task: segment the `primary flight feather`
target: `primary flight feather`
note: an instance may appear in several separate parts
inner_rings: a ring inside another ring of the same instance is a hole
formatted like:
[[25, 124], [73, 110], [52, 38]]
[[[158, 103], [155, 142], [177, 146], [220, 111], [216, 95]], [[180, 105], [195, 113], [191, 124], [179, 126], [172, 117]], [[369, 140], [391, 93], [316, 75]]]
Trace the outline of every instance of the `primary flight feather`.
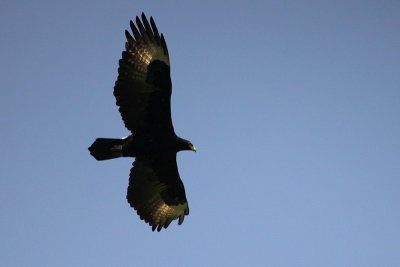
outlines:
[[163, 35], [159, 33], [152, 17], [149, 22], [143, 12], [140, 20], [137, 16], [135, 25], [131, 20], [130, 25], [133, 36], [125, 30], [127, 41], [119, 63], [118, 78], [114, 87], [114, 95], [125, 126], [132, 134], [125, 139], [97, 138], [89, 148], [90, 153], [98, 160], [105, 160], [120, 157], [136, 157], [130, 172], [127, 199], [131, 207], [135, 209], [140, 217], [151, 226], [153, 231], [168, 227], [172, 220], [179, 219], [178, 224], [182, 224], [185, 215], [190, 214], [183, 184], [179, 175], [176, 159], [177, 152], [184, 150], [197, 151], [191, 142], [176, 136], [172, 123], [170, 101], [172, 89], [170, 74], [170, 64], [167, 46]]

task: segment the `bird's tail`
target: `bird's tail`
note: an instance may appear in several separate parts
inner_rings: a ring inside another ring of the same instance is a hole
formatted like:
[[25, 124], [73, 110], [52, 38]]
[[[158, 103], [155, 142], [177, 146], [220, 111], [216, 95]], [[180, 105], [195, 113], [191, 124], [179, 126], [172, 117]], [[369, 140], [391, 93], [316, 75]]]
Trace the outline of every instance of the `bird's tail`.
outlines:
[[95, 141], [88, 149], [89, 150], [91, 155], [97, 160], [106, 160], [121, 157], [123, 157], [123, 153], [122, 149], [124, 144], [126, 140], [124, 139], [101, 138], [100, 138], [97, 138]]

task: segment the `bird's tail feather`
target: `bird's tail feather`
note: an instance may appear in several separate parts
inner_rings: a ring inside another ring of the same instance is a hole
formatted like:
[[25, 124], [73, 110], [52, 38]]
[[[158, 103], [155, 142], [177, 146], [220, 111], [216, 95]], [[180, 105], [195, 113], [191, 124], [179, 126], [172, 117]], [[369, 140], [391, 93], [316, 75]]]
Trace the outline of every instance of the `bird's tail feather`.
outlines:
[[93, 144], [88, 148], [90, 152], [91, 155], [97, 160], [106, 160], [121, 157], [123, 157], [123, 152], [122, 150], [124, 142], [125, 144], [125, 139], [100, 138], [97, 138]]

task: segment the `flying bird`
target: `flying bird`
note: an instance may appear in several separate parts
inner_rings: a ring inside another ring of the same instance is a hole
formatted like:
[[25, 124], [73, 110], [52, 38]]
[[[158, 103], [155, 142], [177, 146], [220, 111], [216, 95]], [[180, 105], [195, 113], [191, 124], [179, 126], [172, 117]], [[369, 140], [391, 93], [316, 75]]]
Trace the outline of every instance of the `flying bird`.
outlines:
[[176, 158], [177, 152], [184, 150], [197, 151], [190, 141], [181, 138], [176, 135], [172, 124], [170, 103], [172, 88], [170, 73], [170, 62], [166, 43], [163, 34], [160, 35], [152, 16], [149, 22], [143, 12], [140, 20], [136, 16], [136, 25], [130, 20], [130, 27], [134, 36], [125, 30], [126, 39], [125, 48], [119, 61], [118, 76], [114, 88], [114, 96], [125, 126], [132, 133], [128, 137], [120, 139], [104, 138], [97, 138], [93, 144], [88, 148], [92, 156], [98, 161], [122, 157], [135, 157], [132, 168], [131, 167], [126, 199], [131, 207], [135, 209], [140, 218], [149, 224], [153, 231], [168, 227], [172, 220], [179, 219], [178, 224], [182, 224], [185, 215], [189, 215], [189, 208], [184, 187], [179, 175]]

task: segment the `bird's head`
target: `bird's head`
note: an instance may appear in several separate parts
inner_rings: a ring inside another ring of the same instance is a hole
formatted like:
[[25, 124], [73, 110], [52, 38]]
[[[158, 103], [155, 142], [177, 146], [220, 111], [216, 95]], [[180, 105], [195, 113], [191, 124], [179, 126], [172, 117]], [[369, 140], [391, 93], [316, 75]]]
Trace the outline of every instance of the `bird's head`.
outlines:
[[197, 151], [194, 145], [189, 141], [188, 143], [189, 149], [190, 150], [192, 151], [197, 152]]
[[197, 151], [194, 145], [189, 141], [178, 137], [177, 139], [178, 143], [178, 147], [177, 145], [178, 151], [185, 150], [190, 150], [195, 152]]

